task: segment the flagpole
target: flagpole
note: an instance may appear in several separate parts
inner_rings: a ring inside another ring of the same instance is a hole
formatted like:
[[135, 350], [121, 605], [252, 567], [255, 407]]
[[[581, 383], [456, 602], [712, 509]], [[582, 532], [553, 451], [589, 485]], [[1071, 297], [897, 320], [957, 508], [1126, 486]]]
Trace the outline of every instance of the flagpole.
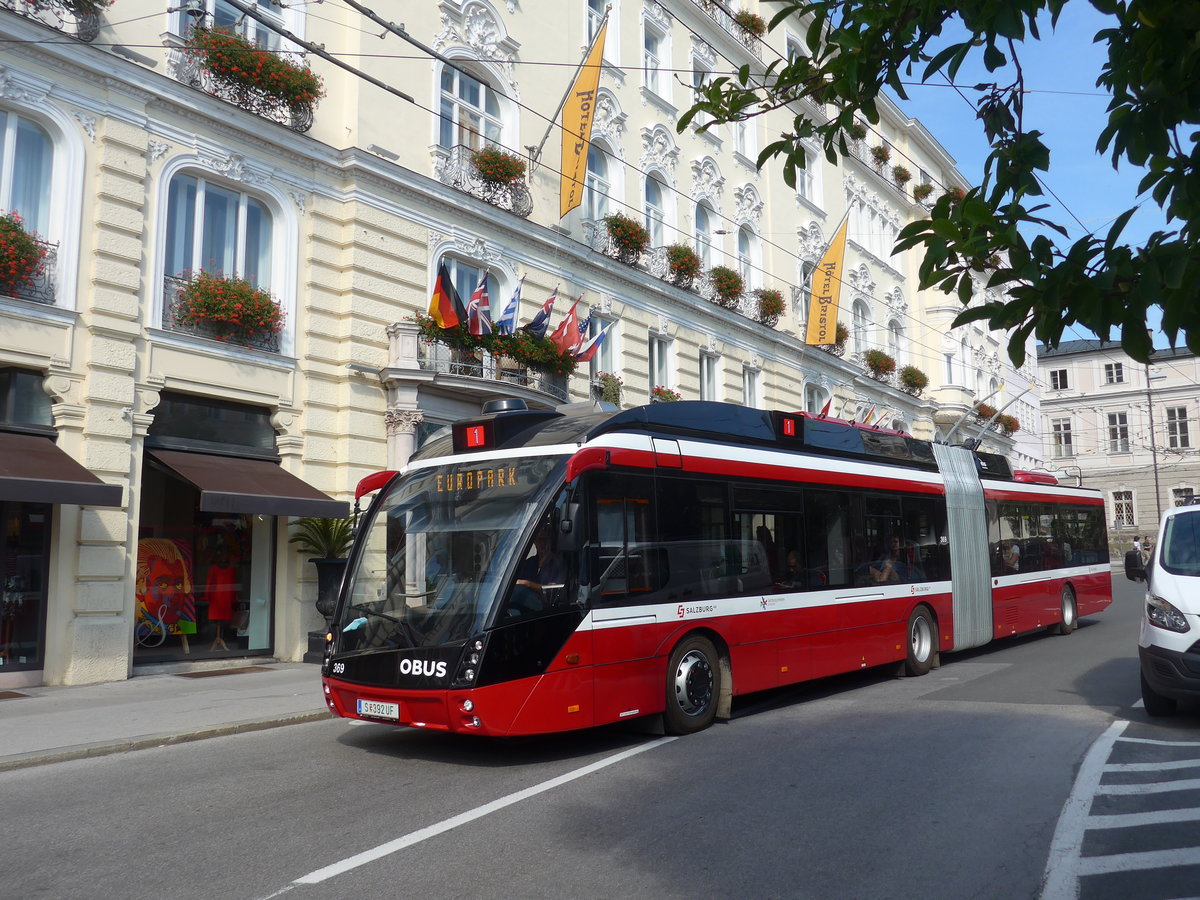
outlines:
[[554, 113], [550, 118], [545, 134], [538, 145], [527, 147], [533, 166], [537, 165], [545, 143], [548, 139], [565, 105], [578, 76], [585, 64], [591, 52], [609, 17], [612, 6], [608, 6], [602, 19], [591, 41], [585, 50]]

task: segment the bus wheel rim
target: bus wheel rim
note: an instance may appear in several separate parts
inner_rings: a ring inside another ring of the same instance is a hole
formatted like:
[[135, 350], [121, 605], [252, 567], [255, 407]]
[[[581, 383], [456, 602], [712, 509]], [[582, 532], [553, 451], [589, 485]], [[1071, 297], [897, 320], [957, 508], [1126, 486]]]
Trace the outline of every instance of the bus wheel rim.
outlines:
[[914, 659], [922, 662], [927, 659], [932, 651], [932, 634], [928, 619], [923, 616], [918, 616], [913, 621], [910, 633], [910, 642]]
[[692, 649], [681, 658], [675, 674], [675, 690], [676, 700], [681, 711], [690, 716], [702, 715], [711, 701], [713, 686], [713, 675], [710, 663], [703, 654]]

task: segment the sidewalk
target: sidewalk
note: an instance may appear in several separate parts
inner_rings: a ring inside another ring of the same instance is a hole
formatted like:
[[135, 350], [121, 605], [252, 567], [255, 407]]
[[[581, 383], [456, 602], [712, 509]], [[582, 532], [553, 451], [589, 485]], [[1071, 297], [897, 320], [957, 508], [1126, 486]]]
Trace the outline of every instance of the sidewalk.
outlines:
[[246, 661], [243, 666], [166, 674], [143, 674], [124, 681], [81, 686], [40, 686], [0, 692], [0, 771], [92, 756], [96, 756], [323, 719], [330, 715], [322, 697], [319, 666], [313, 664]]

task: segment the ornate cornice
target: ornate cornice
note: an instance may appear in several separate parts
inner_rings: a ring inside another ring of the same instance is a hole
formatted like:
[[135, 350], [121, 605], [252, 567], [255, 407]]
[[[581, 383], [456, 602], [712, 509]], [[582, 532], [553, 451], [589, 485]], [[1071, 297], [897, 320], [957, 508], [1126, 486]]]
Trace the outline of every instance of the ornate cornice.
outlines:
[[456, 46], [468, 49], [480, 59], [494, 62], [500, 65], [510, 89], [510, 96], [514, 99], [519, 99], [519, 90], [515, 77], [515, 65], [520, 44], [509, 36], [498, 14], [491, 5], [483, 0], [444, 0], [439, 4], [441, 29], [434, 39], [434, 49], [441, 51]]
[[719, 203], [725, 180], [721, 175], [716, 163], [709, 155], [692, 161], [693, 186], [692, 199], [696, 202], [706, 200], [712, 205], [713, 209], [719, 211]]
[[761, 220], [764, 204], [755, 187], [751, 183], [747, 183], [734, 189], [735, 211], [733, 217], [736, 224], [753, 226], [757, 230]]
[[626, 126], [627, 115], [621, 110], [619, 102], [610, 89], [600, 88], [597, 93], [596, 105], [593, 120], [592, 138], [604, 138], [611, 152], [623, 161], [624, 153], [622, 141]]
[[670, 186], [674, 187], [680, 151], [670, 131], [661, 124], [641, 128], [643, 150], [639, 162], [639, 166], [644, 172], [656, 167], [669, 176]]
[[446, 234], [431, 230], [428, 234], [428, 245], [431, 251], [431, 257], [447, 251], [451, 251], [479, 262], [490, 268], [502, 270], [515, 279], [517, 275], [517, 265], [510, 254], [503, 248], [482, 238], [468, 233], [455, 226], [451, 234]]

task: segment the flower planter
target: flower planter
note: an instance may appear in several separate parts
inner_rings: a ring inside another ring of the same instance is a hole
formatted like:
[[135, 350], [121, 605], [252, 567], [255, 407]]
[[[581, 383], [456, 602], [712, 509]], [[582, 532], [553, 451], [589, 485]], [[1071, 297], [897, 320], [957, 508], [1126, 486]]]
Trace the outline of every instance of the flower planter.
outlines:
[[23, 220], [14, 212], [0, 214], [0, 293], [12, 296], [16, 295], [42, 272], [46, 251], [45, 246], [25, 228]]
[[727, 309], [736, 309], [740, 302], [744, 289], [744, 282], [739, 272], [727, 267], [719, 266], [711, 269], [709, 273], [713, 292], [712, 301]]
[[921, 370], [914, 366], [909, 365], [902, 368], [898, 375], [898, 386], [900, 390], [915, 397], [919, 397], [927, 387], [929, 382], [928, 376]]
[[636, 265], [650, 242], [650, 234], [636, 219], [620, 214], [605, 216], [604, 221], [609, 240], [610, 255], [619, 261], [629, 265]]
[[518, 157], [504, 152], [492, 147], [488, 147], [476, 152], [472, 158], [472, 164], [480, 182], [495, 186], [507, 186], [524, 178], [526, 170], [525, 162]]
[[307, 66], [296, 65], [278, 54], [262, 48], [241, 36], [224, 30], [195, 26], [185, 45], [195, 53], [205, 77], [197, 77], [198, 84], [210, 93], [261, 116], [286, 124], [294, 130], [303, 132], [311, 128], [314, 108], [324, 93], [322, 80]]
[[784, 303], [782, 295], [779, 291], [771, 289], [761, 289], [756, 292], [758, 301], [757, 314], [757, 321], [769, 327], [775, 327], [784, 311]]
[[189, 278], [172, 280], [176, 286], [171, 320], [185, 330], [220, 341], [255, 346], [275, 341], [283, 328], [283, 312], [268, 292], [256, 288], [244, 279], [229, 277], [216, 273], [200, 272]]
[[665, 248], [668, 266], [666, 279], [677, 286], [689, 290], [702, 269], [702, 263], [697, 253], [690, 247], [684, 244], [672, 244]]
[[869, 374], [873, 379], [885, 383], [889, 383], [896, 368], [895, 360], [889, 354], [877, 349], [866, 350], [864, 357], [864, 362]]

